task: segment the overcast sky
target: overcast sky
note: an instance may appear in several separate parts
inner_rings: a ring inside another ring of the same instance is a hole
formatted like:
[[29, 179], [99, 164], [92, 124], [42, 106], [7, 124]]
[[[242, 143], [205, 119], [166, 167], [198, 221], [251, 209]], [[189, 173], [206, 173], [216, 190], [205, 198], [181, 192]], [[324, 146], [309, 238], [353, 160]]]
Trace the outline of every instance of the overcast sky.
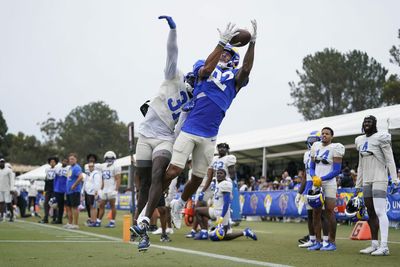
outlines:
[[[120, 119], [126, 123], [132, 121], [138, 123], [143, 120], [138, 107], [156, 93], [162, 80], [166, 54], [166, 38], [169, 29], [165, 21], [159, 21], [157, 17], [164, 14], [173, 16], [177, 24], [179, 52], [178, 67], [187, 73], [197, 59], [206, 58], [218, 42], [217, 27], [224, 27], [227, 22], [233, 21], [240, 27], [250, 28], [250, 19], [257, 19], [259, 28], [255, 56], [255, 61], [249, 85], [239, 93], [222, 123], [220, 134], [230, 134], [296, 122], [303, 119], [295, 108], [286, 104], [291, 103], [289, 81], [298, 81], [296, 69], [300, 70], [305, 56], [329, 47], [344, 52], [354, 49], [365, 51], [389, 69], [390, 73], [399, 72], [397, 67], [389, 63], [389, 50], [392, 45], [398, 44], [397, 31], [400, 26], [400, 1], [347, 0], [257, 1], [246, 0], [214, 1], [204, 0], [200, 1], [154, 0], [141, 1], [93, 0], [44, 1], [0, 0], [0, 108], [12, 133], [20, 131], [40, 137], [40, 131], [37, 123], [46, 120], [49, 112], [56, 119], [64, 118], [76, 106], [99, 100], [104, 101], [117, 111]], [[240, 52], [243, 59], [246, 49], [241, 48]]]

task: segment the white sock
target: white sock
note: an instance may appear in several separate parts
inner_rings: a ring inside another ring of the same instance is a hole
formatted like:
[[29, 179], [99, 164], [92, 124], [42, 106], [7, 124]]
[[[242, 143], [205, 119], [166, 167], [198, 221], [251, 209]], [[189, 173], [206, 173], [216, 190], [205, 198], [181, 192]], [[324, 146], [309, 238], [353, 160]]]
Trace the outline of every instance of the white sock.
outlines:
[[381, 247], [387, 247], [388, 235], [389, 222], [386, 211], [386, 199], [384, 198], [373, 198], [373, 202], [376, 214], [377, 214], [379, 222], [379, 228], [381, 236]]
[[115, 223], [115, 220], [110, 220], [110, 223]]
[[327, 246], [329, 242], [329, 237], [327, 236], [323, 236], [322, 240], [323, 238], [323, 246]]
[[378, 240], [372, 240], [371, 242], [371, 246], [376, 248], [379, 247], [379, 243]]
[[148, 205], [147, 206], [147, 202], [146, 204], [142, 210], [138, 217], [138, 221], [139, 221], [144, 217], [145, 217], [146, 210]]
[[208, 232], [207, 229], [201, 229], [201, 232], [205, 233]]
[[95, 220], [99, 223], [101, 223], [101, 219], [98, 218]]
[[309, 236], [310, 240], [310, 241], [315, 242], [316, 238], [316, 236], [315, 235], [311, 235]]

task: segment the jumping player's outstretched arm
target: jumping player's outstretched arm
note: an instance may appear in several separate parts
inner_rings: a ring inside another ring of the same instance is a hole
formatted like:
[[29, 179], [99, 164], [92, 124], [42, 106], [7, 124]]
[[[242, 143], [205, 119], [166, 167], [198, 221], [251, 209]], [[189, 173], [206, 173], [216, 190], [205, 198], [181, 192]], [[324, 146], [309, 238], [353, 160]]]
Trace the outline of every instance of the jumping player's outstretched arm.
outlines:
[[166, 80], [170, 80], [174, 79], [177, 73], [178, 48], [177, 43], [177, 38], [176, 25], [171, 16], [160, 16], [159, 19], [164, 19], [168, 22], [170, 29], [167, 42], [167, 55], [166, 64], [164, 72], [164, 76]]
[[219, 33], [220, 37], [220, 40], [218, 44], [211, 54], [208, 56], [203, 67], [201, 67], [198, 73], [198, 78], [202, 79], [207, 77], [211, 75], [217, 65], [224, 50], [225, 45], [230, 42], [231, 39], [239, 33], [235, 27], [235, 24], [229, 23], [228, 24], [224, 32], [223, 31], [222, 33], [220, 29], [217, 29]]
[[241, 67], [236, 76], [236, 91], [238, 92], [242, 87], [246, 85], [252, 68], [253, 66], [254, 58], [254, 54], [255, 44], [257, 36], [257, 24], [256, 20], [252, 20], [251, 22], [252, 24], [253, 30], [250, 42], [248, 48], [244, 58], [242, 67]]

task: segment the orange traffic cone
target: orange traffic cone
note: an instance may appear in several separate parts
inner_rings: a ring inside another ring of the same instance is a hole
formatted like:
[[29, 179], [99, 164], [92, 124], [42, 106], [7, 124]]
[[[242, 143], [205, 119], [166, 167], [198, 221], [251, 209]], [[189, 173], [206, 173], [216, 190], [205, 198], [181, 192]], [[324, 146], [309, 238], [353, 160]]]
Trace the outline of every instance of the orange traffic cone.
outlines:
[[112, 218], [112, 211], [110, 210], [107, 215], [107, 217], [110, 221]]
[[371, 240], [371, 231], [367, 221], [358, 221], [355, 225], [352, 232], [350, 236], [350, 239], [355, 240]]

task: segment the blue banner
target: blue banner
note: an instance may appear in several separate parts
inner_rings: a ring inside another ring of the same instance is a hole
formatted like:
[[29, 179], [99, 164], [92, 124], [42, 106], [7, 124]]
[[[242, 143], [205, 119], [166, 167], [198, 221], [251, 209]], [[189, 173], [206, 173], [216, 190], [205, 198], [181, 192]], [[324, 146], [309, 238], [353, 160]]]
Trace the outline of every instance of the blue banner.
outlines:
[[[297, 192], [292, 190], [284, 191], [278, 190], [280, 191], [264, 191], [244, 192], [240, 192], [240, 208], [242, 216], [267, 216], [290, 217], [307, 217], [306, 205], [306, 198], [304, 194], [298, 204], [295, 203], [295, 199]], [[337, 219], [348, 219], [344, 213], [347, 201], [353, 196], [355, 189], [350, 188], [348, 189], [339, 189], [337, 196], [337, 204], [335, 210]], [[400, 193], [393, 194], [388, 194], [387, 199], [387, 214], [390, 221], [400, 221]]]

